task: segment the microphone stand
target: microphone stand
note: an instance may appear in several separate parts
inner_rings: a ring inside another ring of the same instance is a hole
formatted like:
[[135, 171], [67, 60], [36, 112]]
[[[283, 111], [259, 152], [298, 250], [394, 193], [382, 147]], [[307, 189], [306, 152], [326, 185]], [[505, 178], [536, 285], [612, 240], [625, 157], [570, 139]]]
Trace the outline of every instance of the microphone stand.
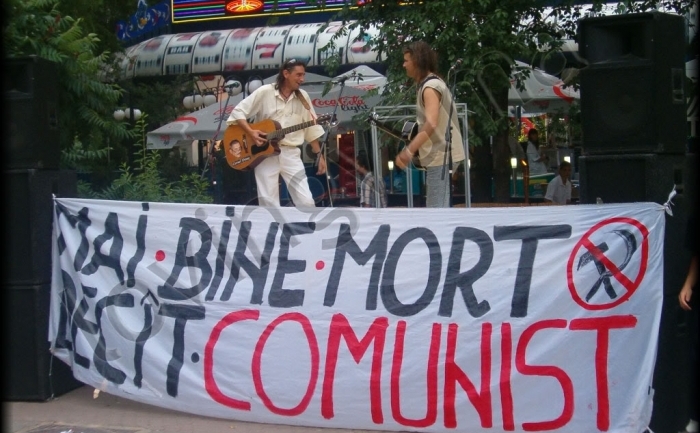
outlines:
[[219, 119], [219, 123], [211, 141], [211, 145], [208, 150], [207, 154], [209, 161], [209, 165], [205, 164], [201, 174], [200, 178], [204, 178], [207, 171], [208, 166], [211, 165], [212, 183], [216, 185], [215, 190], [219, 188], [218, 184], [215, 178], [215, 157], [214, 151], [216, 138], [218, 134], [221, 130], [221, 126], [226, 115], [226, 109], [228, 105], [231, 98], [231, 94], [227, 92], [227, 98], [222, 110], [221, 115]]
[[443, 162], [443, 169], [441, 175], [441, 180], [445, 180], [446, 169], [448, 162], [448, 153], [451, 157], [452, 136], [451, 127], [451, 121], [453, 114], [455, 105], [454, 100], [454, 92], [456, 85], [456, 72], [452, 77], [452, 83], [450, 86], [450, 75], [456, 66], [455, 64], [448, 72], [447, 80], [448, 88], [450, 95], [450, 107], [447, 124], [445, 135], [445, 143], [446, 141], [445, 152]]
[[340, 100], [345, 86], [345, 82], [348, 77], [338, 81], [341, 85], [333, 111], [331, 115], [331, 120], [325, 139], [321, 144], [321, 149], [317, 158], [314, 164], [316, 167], [318, 164], [320, 156], [322, 152], [326, 163], [326, 184], [329, 200], [329, 207], [333, 208], [333, 195], [331, 190], [329, 169], [330, 167], [327, 155], [328, 143], [331, 131], [338, 123], [336, 115], [337, 109], [340, 104]]

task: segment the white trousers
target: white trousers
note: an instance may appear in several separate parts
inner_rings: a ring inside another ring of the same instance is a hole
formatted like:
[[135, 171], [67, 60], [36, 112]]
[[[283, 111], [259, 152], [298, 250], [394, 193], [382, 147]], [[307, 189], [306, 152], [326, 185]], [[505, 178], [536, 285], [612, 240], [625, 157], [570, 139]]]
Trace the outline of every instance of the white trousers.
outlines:
[[311, 193], [301, 156], [301, 149], [297, 146], [280, 145], [280, 154], [266, 158], [254, 168], [258, 194], [259, 206], [280, 207], [279, 176], [281, 175], [286, 184], [292, 199], [296, 207], [315, 207], [315, 203]]

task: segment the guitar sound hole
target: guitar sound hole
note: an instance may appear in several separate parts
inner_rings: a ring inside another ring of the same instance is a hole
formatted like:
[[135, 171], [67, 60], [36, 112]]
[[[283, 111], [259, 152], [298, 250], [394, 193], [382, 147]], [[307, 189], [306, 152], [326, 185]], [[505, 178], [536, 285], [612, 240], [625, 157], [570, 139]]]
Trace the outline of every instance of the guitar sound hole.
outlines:
[[269, 148], [270, 144], [269, 140], [268, 142], [267, 140], [264, 145], [258, 146], [254, 146], [252, 149], [251, 154], [254, 155], [263, 152]]

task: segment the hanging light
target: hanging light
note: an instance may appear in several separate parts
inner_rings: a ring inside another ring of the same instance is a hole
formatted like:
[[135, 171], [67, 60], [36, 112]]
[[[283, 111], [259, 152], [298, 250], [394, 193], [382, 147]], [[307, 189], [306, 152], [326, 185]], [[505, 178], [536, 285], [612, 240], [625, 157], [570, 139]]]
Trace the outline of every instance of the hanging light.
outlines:
[[248, 82], [246, 86], [246, 90], [247, 94], [251, 94], [252, 93], [264, 84], [262, 80], [258, 77], [252, 77]]
[[195, 94], [190, 96], [186, 96], [183, 100], [183, 104], [188, 110], [192, 110], [201, 107], [204, 103], [204, 97], [199, 94]]
[[134, 120], [138, 120], [141, 118], [142, 114], [141, 110], [137, 109], [128, 109], [126, 112], [126, 117], [131, 119]]
[[515, 169], [517, 166], [517, 158], [513, 157], [511, 158], [510, 159], [510, 164], [512, 169]]
[[209, 106], [217, 102], [217, 99], [215, 95], [211, 94], [208, 94], [204, 96], [203, 100], [204, 106]]
[[126, 119], [135, 121], [139, 120], [142, 116], [141, 110], [137, 109], [125, 108], [127, 109], [118, 109], [113, 112], [113, 116], [115, 120], [120, 122]]
[[183, 98], [183, 104], [186, 109], [190, 110], [194, 109], [195, 105], [194, 104], [194, 97], [192, 96], [187, 96]]

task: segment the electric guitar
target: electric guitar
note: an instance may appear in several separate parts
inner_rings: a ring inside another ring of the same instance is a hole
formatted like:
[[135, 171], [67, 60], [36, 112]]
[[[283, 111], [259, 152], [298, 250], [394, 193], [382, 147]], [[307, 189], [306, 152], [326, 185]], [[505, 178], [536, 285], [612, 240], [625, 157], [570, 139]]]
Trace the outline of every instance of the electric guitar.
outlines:
[[266, 119], [250, 125], [253, 130], [260, 130], [266, 134], [266, 142], [260, 146], [255, 144], [253, 138], [248, 135], [243, 128], [238, 125], [230, 125], [224, 132], [223, 143], [227, 162], [233, 169], [244, 171], [252, 169], [266, 158], [280, 153], [279, 141], [288, 133], [327, 123], [333, 117], [329, 114], [321, 115], [314, 120], [283, 128], [277, 121]]
[[[401, 131], [385, 122], [380, 121], [377, 113], [371, 113], [369, 116], [368, 121], [373, 124], [379, 129], [393, 137], [403, 142], [406, 147], [410, 142], [418, 133], [418, 124], [414, 121], [405, 121], [402, 126]], [[418, 169], [424, 169], [419, 160], [418, 152], [412, 156], [412, 164]]]

